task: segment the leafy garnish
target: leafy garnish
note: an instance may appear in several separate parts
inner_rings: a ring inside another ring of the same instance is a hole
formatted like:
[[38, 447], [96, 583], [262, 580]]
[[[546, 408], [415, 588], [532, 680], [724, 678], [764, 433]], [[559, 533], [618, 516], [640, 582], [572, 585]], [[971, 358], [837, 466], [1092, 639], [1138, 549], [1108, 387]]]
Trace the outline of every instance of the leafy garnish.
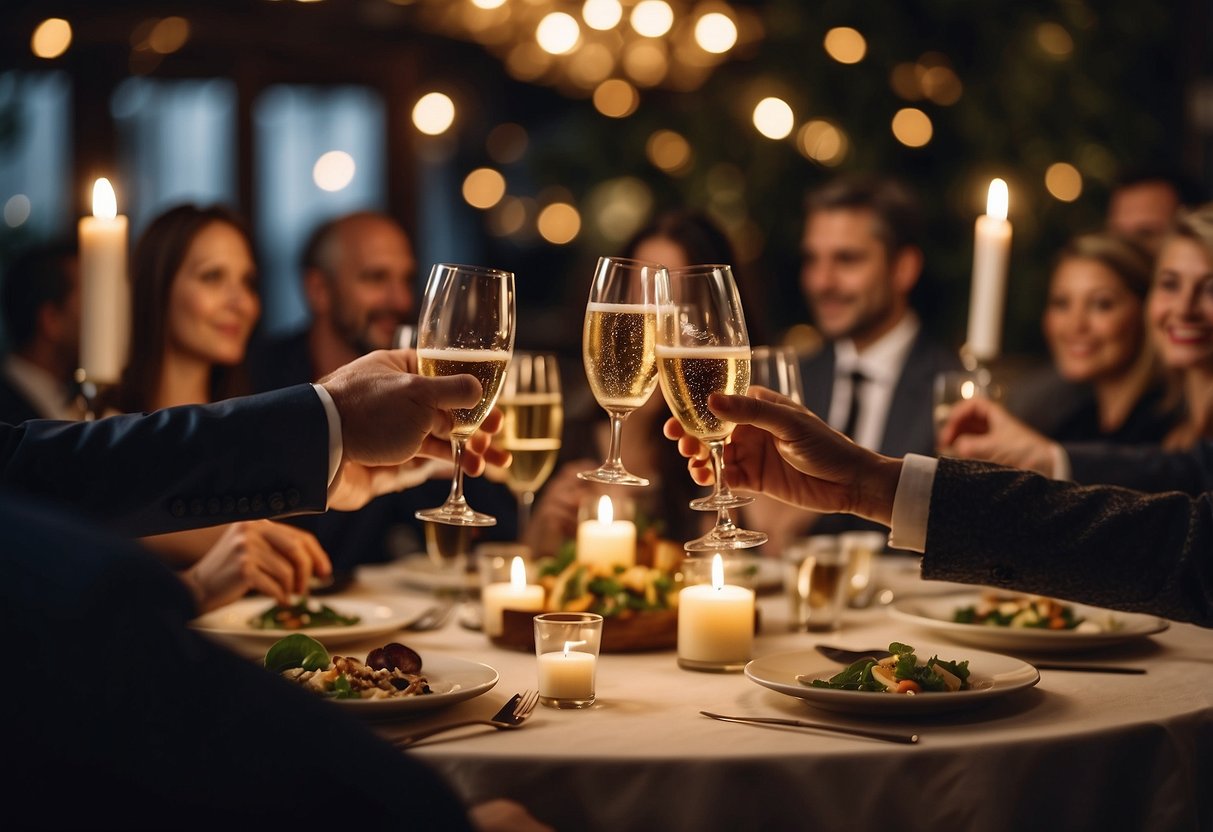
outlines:
[[326, 669], [330, 663], [330, 655], [322, 644], [309, 636], [296, 632], [279, 640], [271, 646], [264, 657], [263, 664], [270, 672], [278, 673], [291, 668], [301, 668], [306, 671]]

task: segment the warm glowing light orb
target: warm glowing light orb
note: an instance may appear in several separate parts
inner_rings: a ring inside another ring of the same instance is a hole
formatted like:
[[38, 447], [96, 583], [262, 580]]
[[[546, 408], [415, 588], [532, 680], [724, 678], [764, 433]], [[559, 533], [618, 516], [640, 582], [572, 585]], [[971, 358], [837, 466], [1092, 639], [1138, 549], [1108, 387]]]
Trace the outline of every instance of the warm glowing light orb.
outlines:
[[634, 8], [629, 19], [632, 27], [637, 33], [645, 37], [655, 38], [664, 36], [672, 28], [674, 17], [673, 10], [665, 0], [641, 0]]
[[596, 109], [604, 115], [613, 118], [624, 118], [635, 112], [639, 103], [639, 96], [635, 88], [625, 80], [619, 79], [606, 80], [596, 88], [593, 95], [593, 102]]
[[48, 18], [38, 25], [32, 34], [30, 43], [32, 52], [39, 58], [50, 59], [56, 58], [63, 54], [69, 47], [72, 39], [72, 30], [68, 21], [60, 18]]
[[552, 244], [563, 245], [573, 241], [580, 231], [581, 223], [580, 214], [572, 204], [557, 202], [544, 207], [540, 212], [537, 219], [537, 228], [543, 239]]
[[704, 51], [714, 54], [722, 54], [727, 52], [736, 44], [738, 37], [738, 30], [733, 20], [723, 13], [717, 12], [711, 12], [700, 17], [696, 22], [694, 30], [695, 41]]
[[1045, 186], [1052, 197], [1063, 202], [1074, 202], [1081, 195], [1083, 187], [1083, 177], [1077, 168], [1070, 163], [1058, 162], [1049, 166], [1045, 174]]
[[864, 58], [867, 48], [866, 40], [858, 30], [848, 27], [837, 27], [829, 30], [824, 39], [824, 47], [828, 55], [835, 60], [844, 64], [854, 64], [859, 62]]
[[506, 180], [501, 173], [491, 168], [478, 168], [469, 173], [463, 182], [462, 193], [465, 200], [471, 206], [484, 210], [491, 208], [500, 202], [506, 192]]
[[580, 27], [575, 18], [565, 12], [554, 12], [548, 14], [541, 20], [536, 29], [536, 40], [541, 48], [548, 53], [558, 55], [567, 53], [575, 47], [580, 37]]
[[424, 95], [417, 101], [412, 112], [412, 119], [415, 126], [422, 133], [435, 136], [443, 133], [452, 126], [455, 116], [455, 107], [453, 101], [445, 94], [438, 92], [432, 92]]
[[355, 175], [356, 169], [355, 161], [351, 155], [343, 151], [333, 150], [322, 154], [315, 163], [313, 169], [313, 179], [316, 185], [323, 190], [331, 192], [340, 191], [349, 185]]
[[761, 100], [756, 106], [753, 112], [753, 122], [757, 130], [763, 135], [770, 139], [777, 140], [787, 137], [793, 130], [795, 118], [792, 109], [788, 103], [777, 97], [769, 97]]
[[582, 8], [582, 18], [589, 28], [601, 31], [607, 31], [618, 25], [623, 15], [622, 5], [616, 0], [586, 0]]
[[933, 124], [925, 112], [916, 108], [903, 108], [894, 115], [891, 126], [893, 134], [898, 141], [909, 147], [921, 147], [929, 143], [933, 135]]

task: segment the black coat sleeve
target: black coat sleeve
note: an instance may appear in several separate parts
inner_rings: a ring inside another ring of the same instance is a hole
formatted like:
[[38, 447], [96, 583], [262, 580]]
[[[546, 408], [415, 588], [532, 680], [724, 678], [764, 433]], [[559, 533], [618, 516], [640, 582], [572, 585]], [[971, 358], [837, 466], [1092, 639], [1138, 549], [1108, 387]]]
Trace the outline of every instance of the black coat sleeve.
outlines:
[[1182, 491], [1194, 497], [1213, 490], [1213, 442], [1205, 440], [1186, 452], [1165, 452], [1154, 446], [1120, 446], [1108, 443], [1069, 444], [1063, 445], [1071, 462], [1071, 479], [1078, 483], [1117, 485], [1147, 492]]

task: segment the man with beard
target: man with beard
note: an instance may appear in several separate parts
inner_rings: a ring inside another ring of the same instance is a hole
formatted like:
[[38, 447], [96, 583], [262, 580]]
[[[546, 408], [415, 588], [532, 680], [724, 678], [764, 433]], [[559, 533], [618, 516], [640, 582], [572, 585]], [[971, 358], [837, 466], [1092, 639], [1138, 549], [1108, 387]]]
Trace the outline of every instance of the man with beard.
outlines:
[[[907, 453], [935, 455], [932, 409], [934, 379], [939, 372], [961, 368], [957, 356], [932, 342], [910, 304], [910, 295], [919, 280], [923, 267], [921, 210], [915, 198], [902, 184], [879, 177], [841, 178], [808, 195], [802, 245], [801, 286], [826, 346], [801, 364], [805, 405], [862, 446], [887, 455], [902, 456]], [[865, 527], [859, 520], [837, 516], [822, 518], [814, 527], [815, 533]]]

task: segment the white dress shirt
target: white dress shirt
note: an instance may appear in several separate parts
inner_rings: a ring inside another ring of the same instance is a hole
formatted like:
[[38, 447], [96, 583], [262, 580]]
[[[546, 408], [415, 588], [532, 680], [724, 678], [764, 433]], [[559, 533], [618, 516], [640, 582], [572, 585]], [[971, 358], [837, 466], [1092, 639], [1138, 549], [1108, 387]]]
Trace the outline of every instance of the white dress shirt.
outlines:
[[334, 401], [328, 391], [319, 384], [312, 383], [313, 387], [321, 401], [327, 417], [329, 440], [329, 463], [327, 484], [331, 486], [335, 478], [343, 453], [343, 444], [340, 415]]
[[842, 430], [848, 416], [852, 394], [851, 373], [859, 371], [866, 379], [859, 392], [860, 414], [853, 439], [858, 445], [877, 451], [884, 436], [893, 394], [920, 327], [920, 321], [913, 312], [908, 313], [887, 333], [860, 353], [851, 339], [841, 339], [835, 342], [835, 376], [828, 419], [828, 423], [837, 430]]

